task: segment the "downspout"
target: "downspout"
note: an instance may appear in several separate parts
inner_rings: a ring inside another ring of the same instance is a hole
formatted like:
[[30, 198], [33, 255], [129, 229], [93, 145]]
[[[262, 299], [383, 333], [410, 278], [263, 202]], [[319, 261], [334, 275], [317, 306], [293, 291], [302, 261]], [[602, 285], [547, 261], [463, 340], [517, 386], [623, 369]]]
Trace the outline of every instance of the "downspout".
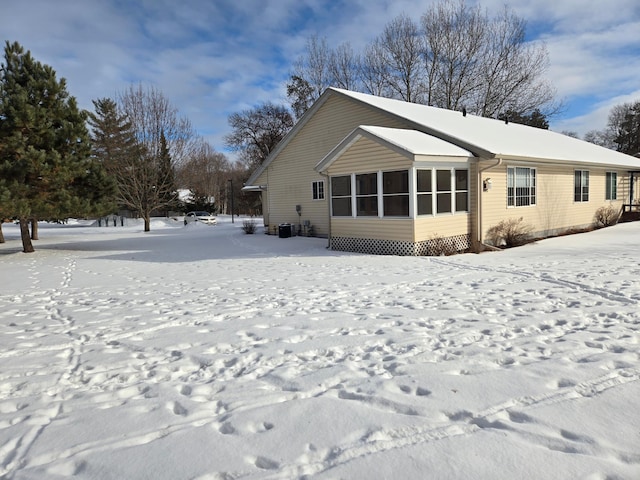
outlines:
[[[500, 166], [504, 160], [500, 157], [495, 164], [489, 165], [484, 168], [478, 168], [477, 185], [477, 230], [476, 239], [479, 245], [483, 245], [482, 240], [482, 197], [483, 187], [482, 174], [490, 169]], [[478, 161], [478, 166], [479, 167], [480, 163], [480, 158]]]
[[325, 190], [326, 194], [327, 206], [328, 229], [327, 238], [328, 241], [326, 249], [331, 249], [331, 213], [330, 192], [329, 175], [323, 172], [319, 172], [321, 176], [325, 177], [327, 181], [327, 187]]

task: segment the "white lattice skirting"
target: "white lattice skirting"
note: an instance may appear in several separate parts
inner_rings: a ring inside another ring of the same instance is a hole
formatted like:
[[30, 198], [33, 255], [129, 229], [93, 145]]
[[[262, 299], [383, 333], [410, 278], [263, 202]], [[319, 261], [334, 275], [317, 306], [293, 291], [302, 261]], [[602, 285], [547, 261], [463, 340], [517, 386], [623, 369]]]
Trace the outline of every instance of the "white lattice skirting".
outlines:
[[332, 237], [330, 243], [333, 250], [345, 251], [378, 255], [417, 256], [436, 256], [452, 254], [470, 249], [470, 236], [466, 234], [443, 238], [436, 238], [419, 242], [397, 241], [391, 240], [369, 239], [342, 237]]

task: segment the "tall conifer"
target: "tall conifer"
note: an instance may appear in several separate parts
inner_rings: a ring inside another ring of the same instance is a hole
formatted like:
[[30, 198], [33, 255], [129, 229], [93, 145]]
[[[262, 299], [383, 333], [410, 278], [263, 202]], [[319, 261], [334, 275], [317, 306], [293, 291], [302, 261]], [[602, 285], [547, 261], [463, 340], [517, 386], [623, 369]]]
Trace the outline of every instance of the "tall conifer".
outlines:
[[57, 80], [55, 72], [52, 68], [37, 61], [17, 43], [5, 42], [5, 61], [0, 70], [0, 197], [5, 199], [0, 208], [20, 222], [24, 253], [34, 251], [28, 228], [29, 221], [63, 219], [73, 216], [85, 216], [104, 213], [109, 210], [113, 184], [106, 175], [101, 165], [90, 156], [90, 146], [88, 132], [85, 124], [86, 113], [78, 109], [75, 98], [67, 93], [65, 79]]

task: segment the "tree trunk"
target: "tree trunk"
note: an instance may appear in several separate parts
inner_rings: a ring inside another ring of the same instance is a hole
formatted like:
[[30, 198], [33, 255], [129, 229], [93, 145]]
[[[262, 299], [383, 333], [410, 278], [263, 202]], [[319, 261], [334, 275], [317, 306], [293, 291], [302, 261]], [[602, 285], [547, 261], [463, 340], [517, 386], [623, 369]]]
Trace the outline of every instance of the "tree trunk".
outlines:
[[5, 243], [5, 240], [4, 235], [2, 229], [2, 225], [3, 221], [4, 220], [0, 219], [0, 243]]
[[30, 238], [29, 231], [28, 220], [21, 217], [20, 221], [21, 239], [22, 237], [23, 251], [25, 253], [31, 253], [35, 251]]
[[144, 218], [144, 230], [145, 232], [149, 232], [150, 230], [150, 217], [149, 215], [145, 215]]
[[31, 239], [33, 240], [37, 240], [39, 239], [38, 234], [38, 223], [36, 219], [31, 219]]

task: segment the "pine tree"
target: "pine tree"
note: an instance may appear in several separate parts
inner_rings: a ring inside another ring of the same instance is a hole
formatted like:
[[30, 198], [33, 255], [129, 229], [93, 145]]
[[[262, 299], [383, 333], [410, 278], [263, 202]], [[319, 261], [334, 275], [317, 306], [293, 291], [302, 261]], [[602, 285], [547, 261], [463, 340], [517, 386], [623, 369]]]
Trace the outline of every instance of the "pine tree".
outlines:
[[58, 81], [52, 68], [37, 61], [17, 43], [5, 43], [5, 63], [0, 70], [0, 165], [0, 197], [5, 199], [2, 208], [8, 208], [7, 213], [19, 220], [24, 252], [34, 252], [28, 228], [29, 221], [63, 219], [72, 216], [85, 216], [102, 213], [111, 208], [109, 194], [113, 187], [100, 164], [91, 158], [88, 132], [85, 124], [86, 112], [79, 110], [74, 97], [68, 95], [64, 78]]
[[131, 124], [127, 117], [119, 112], [116, 102], [109, 98], [94, 100], [95, 113], [90, 112], [88, 122], [91, 127], [91, 138], [93, 154], [103, 165], [108, 172], [113, 175], [118, 169], [119, 165], [125, 162], [126, 157], [132, 155], [135, 150], [135, 137], [132, 131]]
[[93, 101], [96, 113], [88, 112], [88, 123], [91, 128], [91, 134], [92, 154], [96, 160], [102, 164], [107, 173], [115, 183], [116, 193], [115, 198], [119, 206], [127, 208], [127, 202], [123, 197], [119, 186], [122, 182], [120, 177], [123, 172], [126, 177], [127, 167], [131, 158], [139, 155], [139, 150], [136, 144], [135, 136], [132, 130], [130, 122], [125, 114], [120, 113], [116, 102], [109, 98], [103, 98]]

